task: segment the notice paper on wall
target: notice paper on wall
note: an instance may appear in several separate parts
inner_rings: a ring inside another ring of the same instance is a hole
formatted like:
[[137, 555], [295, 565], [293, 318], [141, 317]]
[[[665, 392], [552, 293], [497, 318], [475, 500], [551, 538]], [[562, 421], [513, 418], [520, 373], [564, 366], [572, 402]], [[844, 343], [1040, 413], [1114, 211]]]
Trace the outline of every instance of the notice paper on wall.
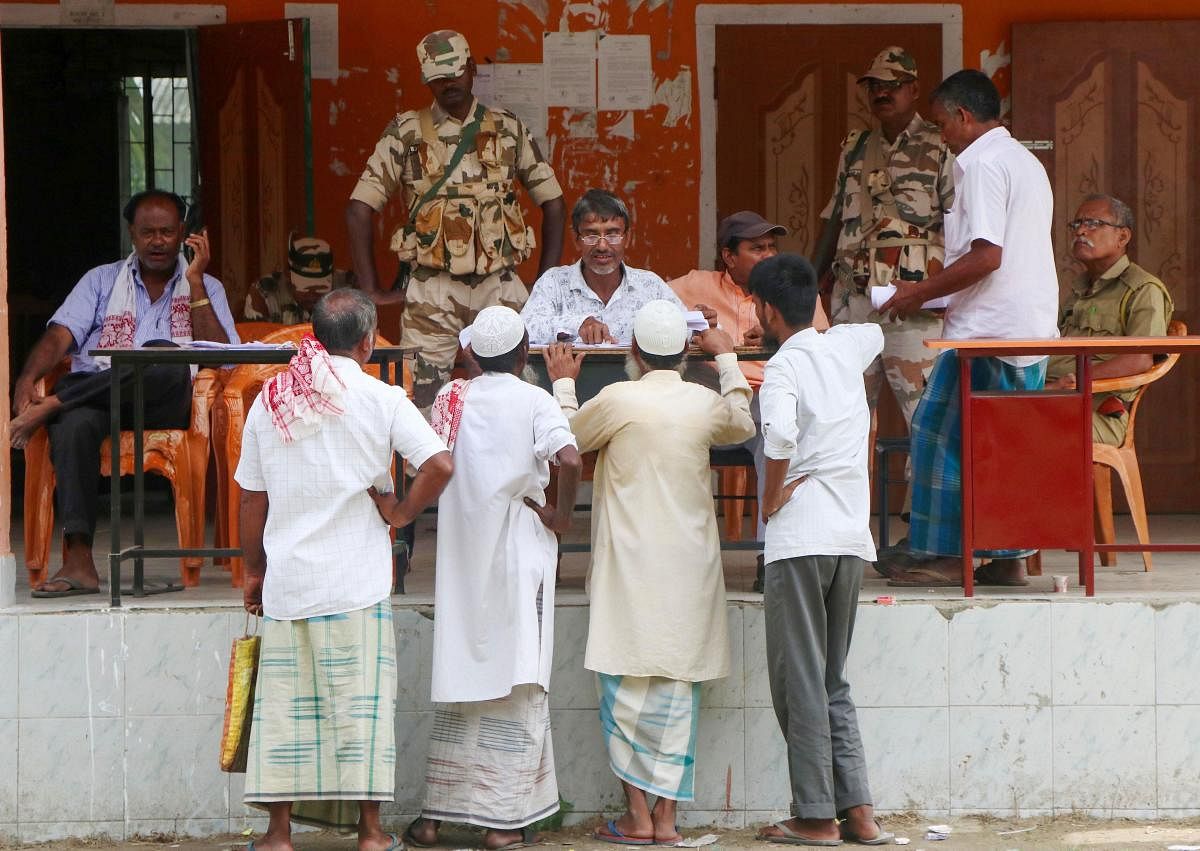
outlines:
[[598, 108], [602, 110], [646, 110], [651, 107], [652, 93], [651, 50], [650, 36], [646, 34], [628, 35], [602, 35], [599, 40], [598, 51]]
[[514, 113], [525, 125], [544, 152], [547, 133], [547, 107], [543, 66], [539, 63], [504, 63], [495, 65], [494, 94], [494, 103]]
[[289, 2], [284, 4], [284, 17], [289, 18], [307, 18], [309, 22], [310, 71], [312, 79], [337, 79], [339, 70], [338, 3], [293, 3]]
[[497, 65], [490, 63], [478, 64], [472, 84], [472, 93], [476, 99], [485, 105], [498, 107], [502, 105], [497, 100], [495, 94], [495, 72]]
[[546, 105], [588, 110], [596, 109], [596, 31], [581, 32], [545, 32], [543, 39], [543, 58]]
[[112, 26], [115, 22], [115, 7], [114, 0], [61, 0], [59, 8], [59, 19], [61, 25], [86, 27], [91, 26]]

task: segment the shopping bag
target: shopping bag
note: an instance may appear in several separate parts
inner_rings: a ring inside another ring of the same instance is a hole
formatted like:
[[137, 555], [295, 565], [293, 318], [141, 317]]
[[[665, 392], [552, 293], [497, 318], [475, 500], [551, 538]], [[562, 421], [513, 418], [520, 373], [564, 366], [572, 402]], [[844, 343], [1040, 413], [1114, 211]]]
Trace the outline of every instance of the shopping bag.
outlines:
[[244, 636], [232, 642], [227, 689], [225, 717], [221, 740], [220, 767], [223, 771], [241, 773], [245, 772], [250, 734], [256, 678], [259, 660], [260, 636], [249, 634], [248, 618]]

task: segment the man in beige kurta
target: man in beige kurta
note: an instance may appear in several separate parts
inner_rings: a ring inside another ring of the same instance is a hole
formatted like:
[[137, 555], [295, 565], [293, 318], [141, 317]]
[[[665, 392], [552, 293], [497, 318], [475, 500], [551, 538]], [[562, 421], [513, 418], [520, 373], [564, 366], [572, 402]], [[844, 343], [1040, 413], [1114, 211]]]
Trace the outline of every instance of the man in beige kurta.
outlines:
[[[715, 356], [722, 393], [680, 379], [689, 335], [682, 311], [672, 302], [652, 301], [635, 315], [629, 367], [638, 380], [610, 384], [580, 409], [573, 389], [582, 358], [563, 345], [551, 347], [546, 361], [558, 401], [570, 419], [580, 452], [599, 450], [593, 488], [592, 561], [587, 582], [591, 606], [585, 667], [598, 673], [601, 719], [612, 770], [623, 783], [628, 811], [596, 832], [596, 839], [622, 844], [668, 844], [679, 839], [675, 826], [676, 800], [693, 800], [695, 740], [701, 682], [728, 676], [730, 664], [723, 574], [710, 480], [709, 449], [715, 445], [740, 443], [755, 433], [750, 411], [751, 389], [738, 367], [731, 337], [721, 329], [709, 329], [697, 337], [701, 350]], [[659, 797], [651, 810], [647, 793]]]

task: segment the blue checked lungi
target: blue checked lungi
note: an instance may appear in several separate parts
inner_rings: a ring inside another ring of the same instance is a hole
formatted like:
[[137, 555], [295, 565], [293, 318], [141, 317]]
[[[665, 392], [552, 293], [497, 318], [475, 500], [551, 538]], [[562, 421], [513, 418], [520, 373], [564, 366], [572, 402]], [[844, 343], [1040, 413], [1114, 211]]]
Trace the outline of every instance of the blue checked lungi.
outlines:
[[700, 704], [700, 684], [661, 677], [636, 677], [597, 673], [602, 728], [613, 772], [622, 780], [651, 794], [681, 801], [694, 800], [694, 769], [697, 727]]
[[[909, 535], [910, 551], [942, 556], [962, 556], [962, 480], [960, 366], [956, 351], [945, 351], [936, 359], [911, 424], [912, 498]], [[996, 358], [972, 358], [971, 363], [971, 386], [973, 391], [998, 390], [1041, 390], [1044, 384], [1047, 359], [1027, 367], [1015, 367]], [[1035, 550], [976, 550], [974, 556], [990, 558], [1020, 558], [1032, 554]]]
[[298, 823], [349, 830], [359, 822], [359, 801], [393, 801], [396, 754], [394, 724], [396, 677], [395, 641], [389, 599], [360, 610], [293, 621], [264, 620], [248, 754], [244, 801], [263, 810], [271, 802], [293, 802], [291, 818]]

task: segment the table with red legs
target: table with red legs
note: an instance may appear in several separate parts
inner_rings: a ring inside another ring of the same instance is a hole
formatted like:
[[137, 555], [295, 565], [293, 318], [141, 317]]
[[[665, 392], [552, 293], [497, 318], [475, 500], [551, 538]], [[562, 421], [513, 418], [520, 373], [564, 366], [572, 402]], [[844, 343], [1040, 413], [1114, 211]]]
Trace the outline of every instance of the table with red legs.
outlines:
[[[964, 596], [974, 595], [973, 554], [975, 550], [1022, 549], [1061, 549], [1078, 552], [1079, 580], [1087, 596], [1095, 595], [1094, 553], [1101, 551], [1200, 551], [1200, 544], [1095, 544], [1093, 511], [1091, 355], [1106, 353], [1154, 355], [1200, 351], [1200, 336], [1168, 337], [1057, 338], [1052, 340], [934, 339], [924, 341], [927, 348], [956, 350], [960, 367], [963, 580]], [[1031, 391], [971, 391], [970, 379], [971, 360], [982, 357], [1010, 357], [1036, 355], [1073, 355], [1076, 360], [1076, 390]]]

